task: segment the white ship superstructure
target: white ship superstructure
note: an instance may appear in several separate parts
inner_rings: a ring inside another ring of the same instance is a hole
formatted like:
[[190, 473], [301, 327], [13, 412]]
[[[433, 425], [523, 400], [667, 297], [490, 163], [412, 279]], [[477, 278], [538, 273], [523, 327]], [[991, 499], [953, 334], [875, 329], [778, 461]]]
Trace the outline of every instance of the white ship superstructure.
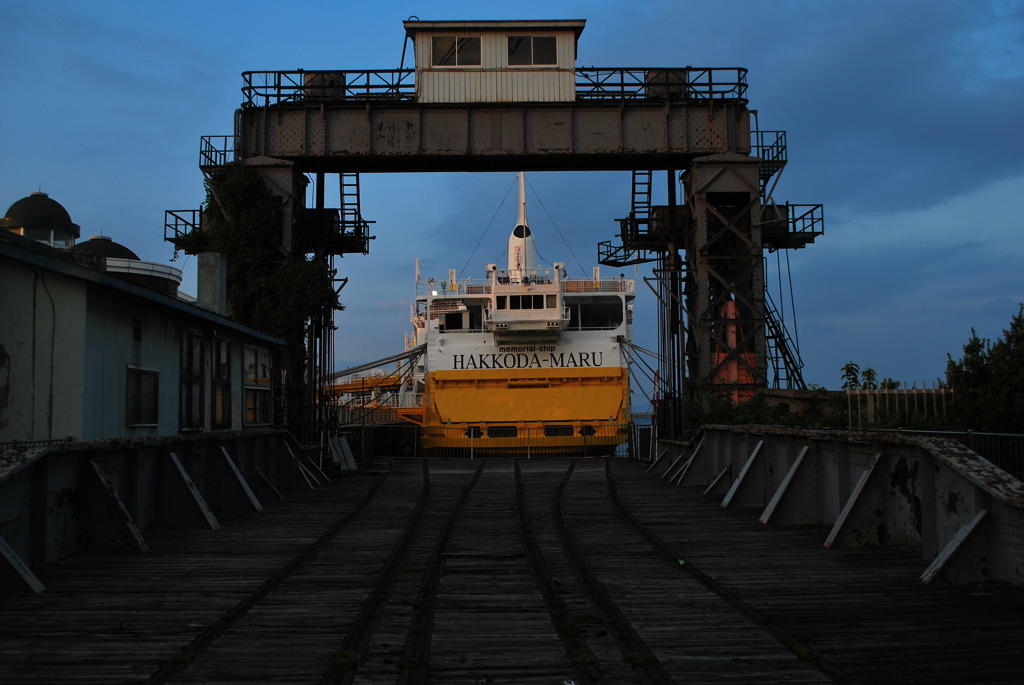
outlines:
[[407, 346], [426, 345], [418, 378], [406, 385], [407, 397], [421, 399], [424, 448], [450, 447], [508, 452], [558, 450], [581, 446], [617, 445], [625, 441], [630, 418], [628, 366], [619, 342], [630, 340], [635, 281], [621, 277], [605, 278], [596, 266], [589, 277], [569, 278], [562, 262], [543, 269], [537, 265], [537, 251], [526, 218], [524, 184], [520, 174], [519, 218], [509, 238], [507, 268], [489, 263], [483, 279], [458, 279], [453, 268], [445, 281], [417, 279], [417, 297], [412, 309], [413, 339], [407, 340]]

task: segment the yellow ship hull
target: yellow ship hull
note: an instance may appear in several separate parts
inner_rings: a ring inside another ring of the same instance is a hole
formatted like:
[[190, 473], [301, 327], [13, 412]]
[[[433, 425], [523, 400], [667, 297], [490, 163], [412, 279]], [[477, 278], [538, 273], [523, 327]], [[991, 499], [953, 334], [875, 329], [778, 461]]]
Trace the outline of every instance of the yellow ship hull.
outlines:
[[604, 368], [507, 370], [438, 370], [425, 378], [422, 447], [432, 452], [453, 450], [463, 453], [541, 456], [545, 454], [606, 453], [628, 440], [630, 419], [628, 370], [620, 367]]

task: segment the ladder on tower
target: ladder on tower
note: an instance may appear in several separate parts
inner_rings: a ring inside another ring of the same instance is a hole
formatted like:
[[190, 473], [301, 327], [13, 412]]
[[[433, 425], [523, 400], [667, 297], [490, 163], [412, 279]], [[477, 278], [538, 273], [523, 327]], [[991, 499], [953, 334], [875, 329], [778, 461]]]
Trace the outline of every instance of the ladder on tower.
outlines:
[[360, 199], [360, 185], [359, 174], [354, 172], [340, 173], [340, 195], [341, 219], [342, 225], [346, 231], [350, 228], [354, 228], [363, 223], [361, 214]]
[[651, 202], [652, 170], [633, 170], [632, 175], [632, 202], [631, 217], [639, 221], [649, 222], [651, 217]]
[[338, 223], [336, 234], [340, 240], [337, 253], [356, 252], [367, 254], [369, 250], [369, 240], [373, 239], [369, 230], [369, 222], [362, 217], [360, 199], [360, 181], [358, 172], [339, 173], [340, 181], [340, 208], [338, 212]]
[[807, 389], [802, 376], [803, 363], [793, 341], [779, 315], [769, 293], [765, 290], [765, 317], [767, 356], [774, 372], [772, 387], [778, 389]]
[[647, 246], [641, 247], [636, 243], [648, 239], [652, 222], [652, 170], [632, 170], [632, 194], [631, 209], [627, 219], [619, 219], [621, 244], [614, 244], [610, 241], [603, 241], [598, 244], [599, 263], [606, 265], [618, 267], [654, 261], [658, 258]]

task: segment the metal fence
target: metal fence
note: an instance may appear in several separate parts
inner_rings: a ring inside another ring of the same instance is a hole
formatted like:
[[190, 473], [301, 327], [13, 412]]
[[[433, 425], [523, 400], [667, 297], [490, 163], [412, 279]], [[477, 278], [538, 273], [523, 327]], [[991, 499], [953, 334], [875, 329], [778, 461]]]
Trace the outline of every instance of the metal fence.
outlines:
[[[679, 68], [583, 68], [575, 70], [575, 101], [613, 101], [658, 100], [746, 102], [746, 68], [705, 68], [683, 67]], [[243, 107], [262, 107], [287, 104], [334, 101], [412, 101], [416, 99], [415, 69], [394, 70], [335, 70], [251, 71], [243, 73]]]
[[747, 70], [742, 68], [582, 68], [576, 70], [576, 100], [676, 100], [697, 101], [720, 100], [745, 102]]

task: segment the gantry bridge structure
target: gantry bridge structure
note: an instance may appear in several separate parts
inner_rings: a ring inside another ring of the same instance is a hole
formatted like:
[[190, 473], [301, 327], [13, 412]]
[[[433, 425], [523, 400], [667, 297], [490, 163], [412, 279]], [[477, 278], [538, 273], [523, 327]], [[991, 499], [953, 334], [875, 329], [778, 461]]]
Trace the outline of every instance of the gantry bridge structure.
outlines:
[[[686, 407], [724, 383], [739, 402], [765, 387], [803, 388], [799, 356], [784, 325], [765, 296], [764, 252], [805, 247], [824, 231], [821, 206], [776, 203], [772, 192], [787, 161], [785, 132], [759, 130], [755, 112], [748, 107], [746, 68], [575, 68], [575, 49], [584, 21], [502, 22], [404, 22], [416, 52], [416, 69], [255, 71], [243, 73], [242, 104], [236, 113], [234, 134], [202, 138], [199, 167], [212, 176], [235, 164], [256, 170], [279, 197], [283, 210], [279, 249], [328, 261], [345, 253], [368, 253], [371, 236], [359, 202], [359, 174], [388, 172], [559, 171], [631, 171], [631, 202], [615, 241], [598, 241], [599, 262], [616, 267], [647, 262], [655, 264], [649, 284], [659, 299], [658, 421], [664, 435], [674, 435], [686, 425]], [[330, 322], [328, 315], [312, 325], [307, 348], [318, 379], [330, 373]], [[199, 227], [201, 211], [168, 212], [166, 237], [175, 243]], [[533, 65], [512, 65], [512, 42], [535, 35]], [[664, 175], [669, 197], [665, 206], [652, 205], [654, 175]], [[326, 205], [326, 177], [338, 176], [339, 207]], [[546, 45], [551, 45], [550, 64], [535, 64]], [[306, 201], [306, 187], [312, 178], [316, 192], [311, 207]], [[311, 403], [319, 389], [309, 388]]]

